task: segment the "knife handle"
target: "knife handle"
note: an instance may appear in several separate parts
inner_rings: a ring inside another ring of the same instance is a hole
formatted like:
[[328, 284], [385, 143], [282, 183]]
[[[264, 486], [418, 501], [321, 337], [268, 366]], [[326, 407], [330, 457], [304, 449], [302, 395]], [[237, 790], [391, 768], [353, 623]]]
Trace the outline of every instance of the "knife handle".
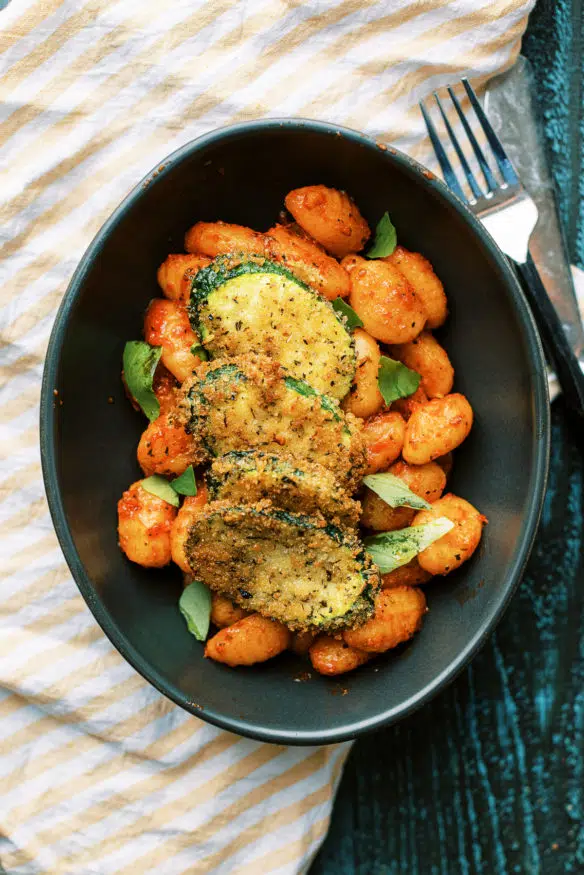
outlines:
[[584, 373], [576, 356], [568, 341], [558, 314], [546, 290], [536, 266], [529, 253], [526, 262], [515, 264], [521, 278], [523, 288], [530, 305], [544, 344], [553, 359], [554, 368], [566, 402], [571, 411], [579, 417], [580, 425], [584, 425]]

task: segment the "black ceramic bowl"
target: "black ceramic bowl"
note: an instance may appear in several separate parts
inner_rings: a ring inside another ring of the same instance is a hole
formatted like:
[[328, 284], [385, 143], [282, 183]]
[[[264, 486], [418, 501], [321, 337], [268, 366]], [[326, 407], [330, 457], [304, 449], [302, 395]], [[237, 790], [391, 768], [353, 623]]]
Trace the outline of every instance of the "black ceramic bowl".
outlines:
[[[41, 408], [41, 443], [46, 488], [54, 523], [67, 561], [83, 595], [100, 625], [124, 657], [161, 692], [192, 713], [227, 729], [264, 740], [285, 743], [325, 743], [346, 739], [396, 720], [434, 696], [469, 660], [498, 621], [521, 575], [535, 533], [545, 488], [549, 425], [547, 392], [541, 347], [529, 311], [506, 261], [477, 220], [428, 172], [395, 150], [384, 150], [360, 134], [315, 122], [271, 119], [235, 126], [206, 135], [165, 159], [123, 202], [92, 242], [72, 280], [57, 317], [47, 354]], [[196, 221], [221, 219], [266, 230], [274, 221], [290, 188], [318, 182], [348, 190], [372, 225], [388, 209], [403, 244], [428, 256], [446, 287], [451, 315], [441, 335], [456, 370], [456, 389], [470, 397], [476, 416], [473, 432], [457, 454], [450, 489], [475, 504], [490, 519], [478, 554], [456, 573], [427, 587], [430, 611], [422, 630], [412, 643], [340, 679], [301, 678], [308, 665], [291, 654], [250, 669], [232, 670], [202, 657], [202, 646], [189, 634], [176, 606], [182, 586], [178, 570], [145, 570], [128, 562], [117, 546], [116, 504], [124, 489], [140, 476], [134, 452], [145, 421], [127, 402], [119, 378], [124, 341], [141, 336], [144, 309], [157, 294], [156, 269], [169, 252], [181, 252], [185, 230]]]

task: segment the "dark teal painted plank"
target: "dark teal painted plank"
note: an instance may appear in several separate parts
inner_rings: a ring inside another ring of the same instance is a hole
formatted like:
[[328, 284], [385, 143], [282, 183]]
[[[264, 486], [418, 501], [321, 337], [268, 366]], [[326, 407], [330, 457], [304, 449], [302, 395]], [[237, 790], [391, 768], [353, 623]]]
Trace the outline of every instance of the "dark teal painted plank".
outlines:
[[[554, 404], [550, 482], [540, 529], [525, 578], [498, 630], [472, 664], [453, 685], [427, 707], [399, 725], [356, 743], [347, 765], [327, 839], [310, 875], [559, 875], [584, 873], [584, 526], [583, 518], [584, 470], [582, 452], [567, 425], [561, 402]], [[584, 0], [539, 1], [523, 46], [535, 69], [538, 99], [572, 259], [584, 267]]]
[[534, 67], [537, 79], [536, 97], [543, 123], [562, 216], [572, 259], [584, 268], [584, 0], [539, 0], [531, 17], [522, 50]]

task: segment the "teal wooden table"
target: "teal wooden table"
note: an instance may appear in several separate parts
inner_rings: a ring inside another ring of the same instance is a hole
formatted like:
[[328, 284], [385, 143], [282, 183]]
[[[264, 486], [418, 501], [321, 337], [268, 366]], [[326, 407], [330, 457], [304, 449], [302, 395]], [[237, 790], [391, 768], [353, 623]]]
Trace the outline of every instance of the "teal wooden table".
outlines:
[[[341, 784], [328, 837], [309, 875], [560, 875], [584, 872], [584, 446], [571, 433], [561, 401], [553, 405], [552, 451], [549, 486], [537, 540], [525, 577], [500, 626], [471, 665], [448, 690], [419, 712], [396, 726], [357, 742], [352, 751]], [[572, 260], [584, 268], [584, 5], [581, 0], [541, 0], [533, 14], [523, 48], [536, 72], [537, 94]]]

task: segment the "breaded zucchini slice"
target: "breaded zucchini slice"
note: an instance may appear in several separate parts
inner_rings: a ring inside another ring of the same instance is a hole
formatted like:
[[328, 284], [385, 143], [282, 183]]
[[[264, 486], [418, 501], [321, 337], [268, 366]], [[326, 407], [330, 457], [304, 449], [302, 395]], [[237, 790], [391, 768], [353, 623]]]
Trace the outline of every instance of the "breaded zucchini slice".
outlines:
[[354, 377], [356, 362], [353, 340], [342, 319], [327, 301], [282, 266], [266, 259], [255, 258], [238, 262], [230, 257], [218, 257], [194, 276], [189, 306], [190, 319], [211, 357], [235, 356], [252, 351], [264, 353], [279, 361], [291, 376], [305, 380], [319, 391], [340, 400], [348, 393]]
[[348, 488], [354, 488], [363, 474], [365, 463], [365, 450], [358, 419], [342, 411], [337, 401], [319, 393], [305, 382], [288, 376], [278, 363], [266, 356], [248, 354], [229, 360], [217, 360], [198, 367], [195, 376], [183, 385], [181, 405], [185, 415], [187, 430], [199, 437], [210, 456], [221, 456], [231, 451], [258, 448], [273, 452], [283, 451], [298, 459], [317, 463], [334, 472], [336, 478]]
[[339, 486], [333, 473], [317, 463], [299, 462], [289, 455], [269, 453], [257, 449], [248, 451], [233, 451], [215, 460], [206, 474], [206, 479], [210, 500], [228, 500], [232, 505], [252, 504], [268, 498], [276, 508], [309, 515], [322, 514], [326, 520], [350, 527], [356, 527], [360, 514], [360, 505], [348, 496], [347, 492]]
[[355, 533], [326, 523], [323, 519], [276, 509], [267, 501], [251, 506], [233, 506], [226, 502], [213, 502], [204, 507], [191, 525], [186, 539], [185, 552], [193, 573], [213, 590], [221, 592], [239, 605], [284, 623], [292, 630], [331, 630], [358, 625], [374, 614], [374, 597], [380, 584], [379, 574]]

